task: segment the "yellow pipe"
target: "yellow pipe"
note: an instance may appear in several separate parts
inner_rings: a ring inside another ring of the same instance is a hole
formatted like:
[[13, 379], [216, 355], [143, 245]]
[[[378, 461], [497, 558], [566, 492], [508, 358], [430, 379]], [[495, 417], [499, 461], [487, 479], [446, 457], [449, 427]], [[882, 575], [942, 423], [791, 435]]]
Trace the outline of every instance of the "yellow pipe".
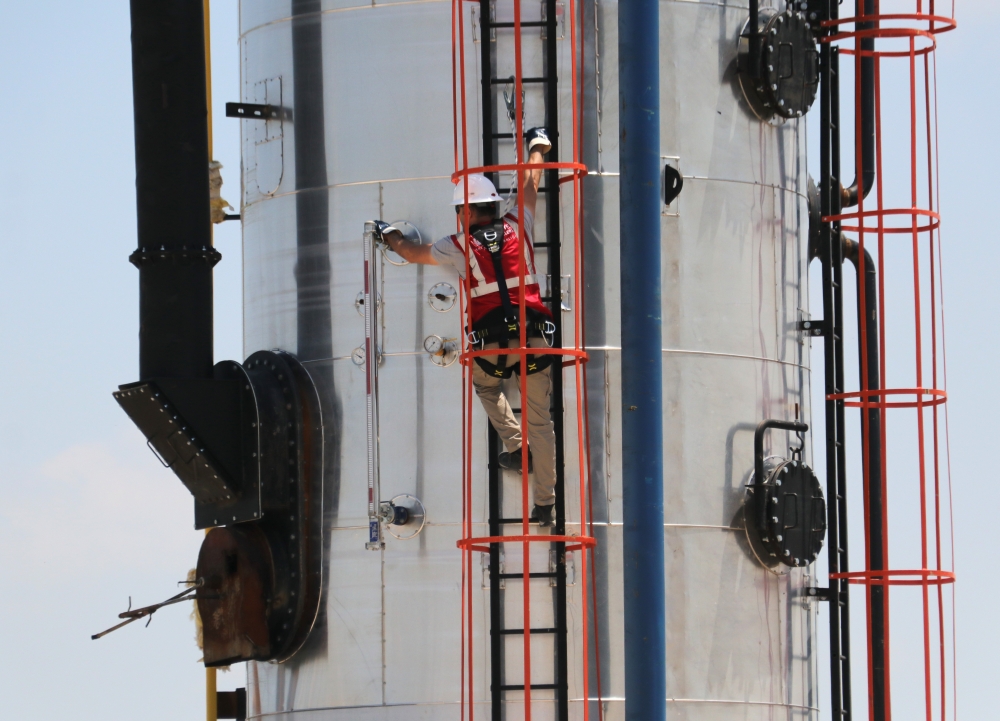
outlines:
[[217, 680], [215, 668], [206, 668], [206, 717], [207, 721], [217, 721], [217, 691], [216, 682]]
[[[213, 139], [211, 50], [210, 21], [210, 0], [203, 0], [204, 34], [204, 44], [206, 75], [206, 96], [207, 114], [208, 152], [210, 161], [214, 158]], [[217, 668], [205, 668], [205, 681], [206, 695], [205, 699], [206, 721], [218, 721], [217, 698]], [[214, 236], [214, 225], [211, 225]]]

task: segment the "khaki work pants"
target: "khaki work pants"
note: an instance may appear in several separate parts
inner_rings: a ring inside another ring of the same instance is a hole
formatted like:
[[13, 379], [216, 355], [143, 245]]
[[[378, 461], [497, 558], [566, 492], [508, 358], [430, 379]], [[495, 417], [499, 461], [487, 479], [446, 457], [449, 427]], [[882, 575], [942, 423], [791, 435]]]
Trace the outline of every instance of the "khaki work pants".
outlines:
[[[527, 376], [528, 444], [532, 459], [534, 476], [534, 504], [547, 507], [555, 503], [555, 443], [554, 428], [550, 410], [551, 374], [553, 367], [558, 367], [558, 358], [545, 370]], [[473, 384], [485, 410], [508, 452], [516, 451], [522, 444], [521, 428], [502, 389], [503, 380], [487, 374], [477, 363], [473, 363]], [[529, 347], [548, 347], [542, 338], [530, 338]], [[519, 356], [507, 355], [507, 365], [519, 364]], [[495, 364], [499, 356], [483, 356], [486, 361]], [[495, 343], [485, 345], [485, 349], [494, 349], [500, 347]], [[520, 385], [519, 376], [515, 373], [511, 378]], [[516, 345], [517, 340], [513, 339], [510, 345]]]

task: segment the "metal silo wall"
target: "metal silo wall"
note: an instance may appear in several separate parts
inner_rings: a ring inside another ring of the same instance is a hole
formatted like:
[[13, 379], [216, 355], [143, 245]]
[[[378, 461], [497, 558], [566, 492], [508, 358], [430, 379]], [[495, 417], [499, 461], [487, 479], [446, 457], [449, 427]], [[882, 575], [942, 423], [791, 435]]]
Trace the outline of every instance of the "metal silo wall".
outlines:
[[[747, 6], [713, 2], [660, 2], [661, 156], [684, 175], [683, 192], [662, 214], [664, 462], [668, 716], [673, 719], [753, 719], [818, 718], [816, 689], [815, 610], [803, 597], [802, 587], [815, 584], [811, 567], [779, 577], [761, 568], [746, 545], [742, 519], [743, 487], [753, 469], [753, 429], [765, 418], [809, 420], [809, 343], [796, 329], [796, 322], [808, 317], [805, 121], [791, 121], [777, 128], [754, 117], [743, 99], [735, 75], [737, 39], [748, 16]], [[600, 589], [606, 588], [609, 608], [601, 637], [606, 694], [619, 699], [622, 693], [621, 664], [621, 458], [620, 345], [618, 266], [617, 22], [614, 3], [590, 0], [585, 8], [589, 59], [586, 63], [585, 163], [601, 175], [586, 178], [585, 250], [587, 269], [587, 346], [592, 348], [588, 382], [591, 449], [596, 518], [610, 522], [606, 531], [598, 530]], [[784, 431], [771, 437], [769, 453], [788, 456], [788, 439]]]
[[[285, 664], [247, 664], [251, 714], [314, 719], [458, 719], [461, 677], [459, 524], [461, 520], [461, 370], [433, 366], [421, 346], [426, 335], [459, 336], [459, 308], [439, 314], [425, 300], [431, 286], [456, 279], [437, 266], [384, 267], [385, 364], [380, 369], [382, 499], [410, 492], [426, 504], [429, 524], [414, 541], [388, 539], [384, 553], [367, 551], [365, 374], [350, 358], [365, 336], [355, 299], [363, 284], [361, 239], [364, 221], [406, 219], [419, 228], [426, 243], [454, 231], [449, 176], [453, 170], [451, 4], [448, 0], [392, 3], [339, 0], [316, 3], [241, 0], [241, 100], [297, 109], [296, 88], [318, 87], [323, 132], [300, 138], [309, 120], [243, 121], [244, 351], [278, 347], [298, 353], [323, 390], [327, 448], [325, 577], [321, 615], [305, 649]], [[733, 77], [736, 41], [748, 10], [722, 3], [664, 2], [660, 4], [662, 154], [686, 176], [683, 193], [661, 216], [663, 259], [668, 675], [671, 719], [816, 719], [815, 612], [801, 596], [806, 569], [779, 577], [760, 568], [744, 542], [739, 511], [752, 461], [752, 428], [763, 418], [809, 418], [808, 345], [794, 325], [807, 316], [805, 123], [773, 127], [750, 116]], [[598, 173], [585, 181], [586, 332], [592, 477], [598, 539], [597, 580], [601, 680], [607, 719], [623, 718], [618, 262], [616, 4], [589, 0], [584, 5], [584, 162]], [[476, 714], [488, 711], [488, 599], [476, 564]], [[479, 163], [478, 41], [466, 2], [466, 51], [470, 166]], [[485, 420], [476, 403], [474, 463], [476, 521], [486, 521]], [[579, 587], [570, 587], [570, 669], [579, 668]], [[321, 68], [302, 53], [302, 29], [319, 29]], [[562, 66], [561, 136], [569, 138], [568, 68]], [[576, 477], [575, 424], [567, 419], [567, 480]], [[772, 453], [788, 455], [785, 433], [772, 434]], [[578, 503], [567, 507], [570, 533], [578, 530]], [[551, 703], [540, 702], [532, 718], [552, 718]], [[570, 698], [580, 699], [579, 673], [570, 677]], [[565, 408], [576, 402], [569, 383]], [[562, 318], [570, 328], [576, 308]], [[564, 222], [564, 249], [572, 223]], [[583, 718], [577, 701], [570, 717]]]

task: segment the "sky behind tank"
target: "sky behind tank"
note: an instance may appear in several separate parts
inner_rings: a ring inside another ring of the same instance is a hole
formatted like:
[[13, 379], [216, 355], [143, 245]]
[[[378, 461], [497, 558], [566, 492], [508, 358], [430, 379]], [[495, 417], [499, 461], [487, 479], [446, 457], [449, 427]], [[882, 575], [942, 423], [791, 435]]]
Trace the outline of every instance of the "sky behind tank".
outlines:
[[[0, 696], [6, 718], [143, 719], [150, 721], [202, 717], [204, 677], [187, 608], [164, 609], [145, 630], [135, 624], [95, 643], [89, 635], [110, 626], [129, 601], [142, 606], [172, 595], [195, 559], [202, 535], [192, 529], [192, 503], [186, 489], [152, 459], [139, 434], [111, 398], [111, 390], [137, 375], [138, 275], [126, 259], [136, 245], [128, 2], [0, 3], [0, 86], [9, 105], [0, 122], [0, 335], [6, 350], [0, 380], [0, 612]], [[952, 456], [958, 565], [959, 711], [967, 717], [988, 717], [996, 706], [992, 659], [1000, 639], [992, 534], [1000, 495], [991, 452], [997, 444], [1000, 389], [994, 378], [1000, 346], [992, 315], [1000, 304], [995, 179], [1000, 157], [996, 136], [1000, 97], [992, 47], [1000, 5], [990, 0], [959, 1], [959, 31], [942, 39], [938, 57], [942, 197]], [[212, 2], [215, 157], [225, 165], [223, 196], [239, 205], [239, 121], [224, 118], [224, 102], [239, 99], [236, 0]], [[224, 258], [216, 269], [216, 359], [242, 357], [238, 222], [216, 228], [216, 244]], [[244, 685], [242, 666], [220, 676], [221, 690]], [[816, 268], [812, 268], [813, 317], [821, 316]], [[823, 419], [816, 414], [814, 447], [819, 450]], [[813, 346], [813, 367], [822, 368], [821, 343]], [[818, 113], [809, 115], [812, 151]], [[821, 386], [814, 382], [814, 405], [819, 409]], [[813, 151], [809, 160], [815, 176], [819, 159]], [[821, 657], [821, 685], [827, 672]]]

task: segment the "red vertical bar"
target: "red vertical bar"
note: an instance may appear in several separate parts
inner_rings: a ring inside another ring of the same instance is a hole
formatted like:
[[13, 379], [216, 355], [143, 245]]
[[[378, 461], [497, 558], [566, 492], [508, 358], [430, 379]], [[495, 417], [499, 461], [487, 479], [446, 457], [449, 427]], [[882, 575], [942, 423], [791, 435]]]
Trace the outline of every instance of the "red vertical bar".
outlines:
[[[916, 406], [917, 412], [921, 550], [921, 568], [928, 569], [925, 449], [924, 407], [922, 353], [921, 310], [919, 266], [918, 217], [915, 211], [911, 216], [914, 293], [915, 339], [916, 347]], [[918, 208], [917, 157], [916, 67], [915, 39], [912, 35], [909, 40], [910, 100], [910, 150], [911, 206], [914, 211]], [[932, 721], [931, 672], [928, 578], [924, 575], [921, 582], [923, 621], [924, 657], [925, 713], [927, 721]], [[921, 5], [918, 0], [918, 12]]]
[[[886, 370], [887, 366], [885, 281], [886, 273], [885, 251], [884, 200], [884, 177], [882, 155], [883, 142], [881, 112], [881, 58], [876, 54], [874, 61], [876, 141], [876, 182], [878, 273], [879, 345], [879, 368], [883, 391], [888, 388]], [[890, 568], [888, 548], [887, 439], [887, 413], [883, 404], [887, 397], [882, 395], [878, 409], [880, 420], [880, 443], [883, 450], [881, 457], [881, 480], [883, 544], [882, 549], [885, 569]], [[884, 620], [884, 635], [885, 641], [883, 686], [885, 690], [885, 721], [891, 721], [891, 698], [890, 667], [891, 663], [890, 628], [891, 614], [886, 613]], [[886, 583], [883, 594], [883, 602], [888, 609], [891, 587]]]

